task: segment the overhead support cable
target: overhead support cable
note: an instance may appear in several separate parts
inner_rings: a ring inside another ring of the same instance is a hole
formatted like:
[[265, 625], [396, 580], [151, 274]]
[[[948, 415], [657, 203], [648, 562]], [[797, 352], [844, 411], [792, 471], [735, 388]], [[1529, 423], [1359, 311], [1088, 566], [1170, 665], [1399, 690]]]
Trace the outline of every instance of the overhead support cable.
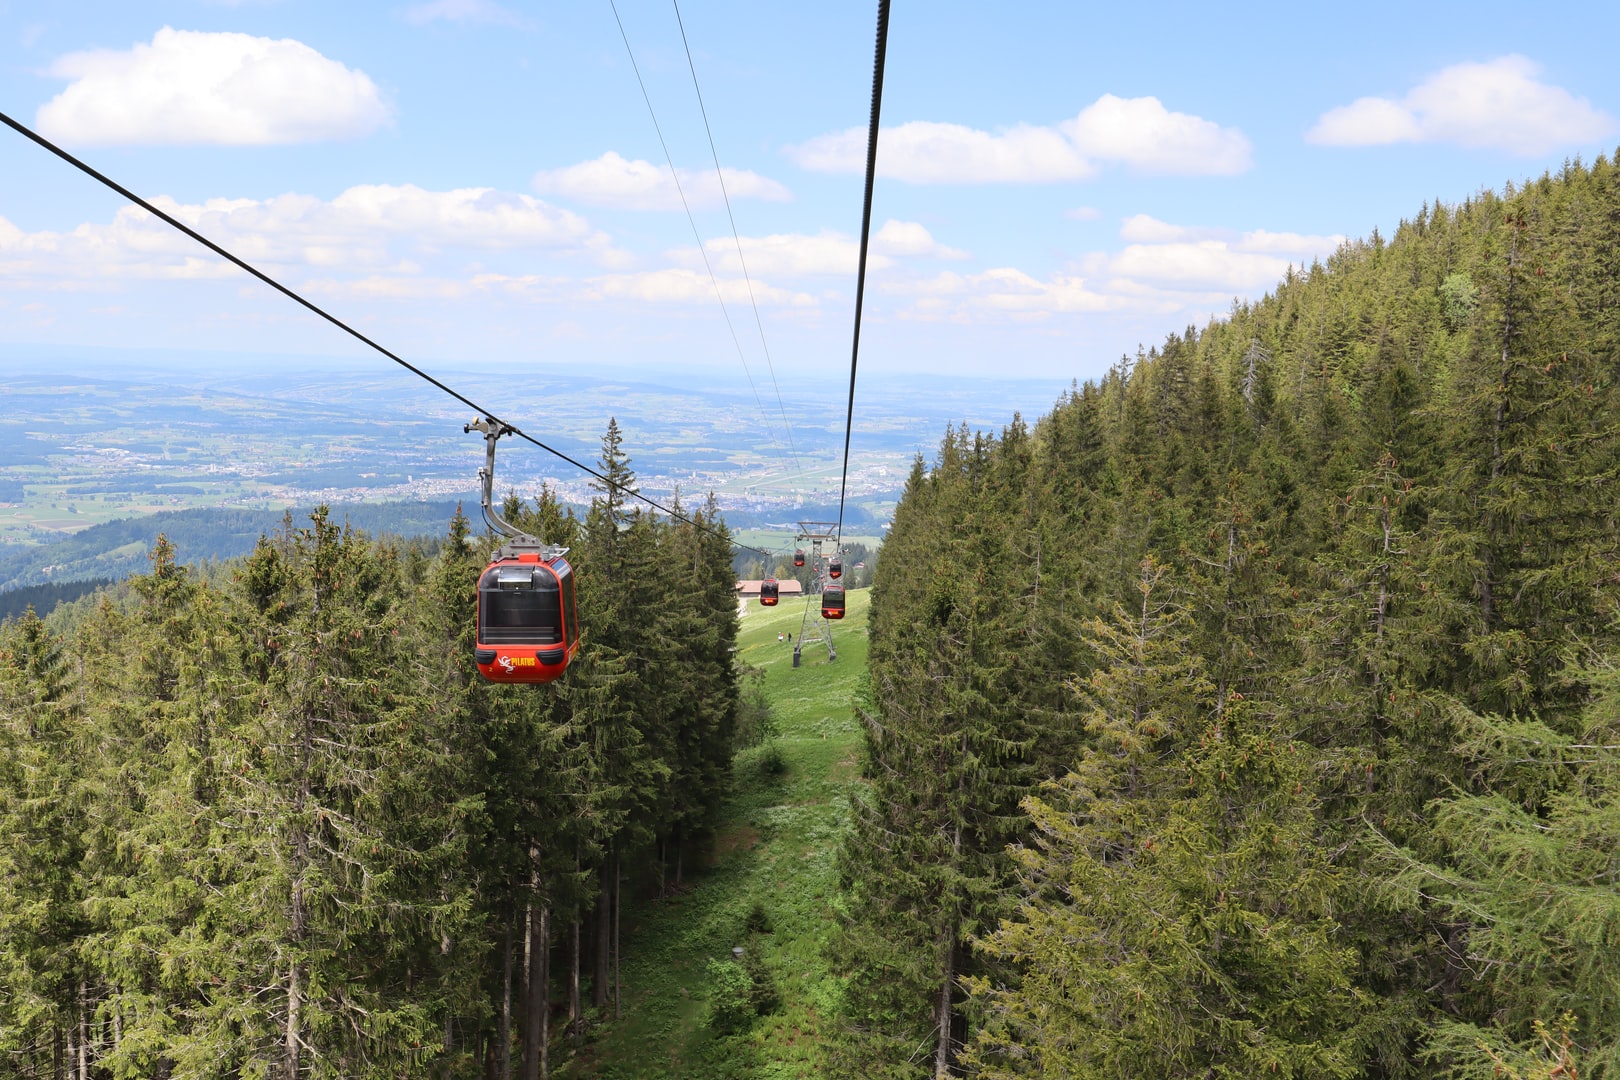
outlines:
[[0, 121], [56, 156], [324, 320], [476, 412], [509, 428], [510, 433], [601, 481], [608, 486], [661, 512], [676, 520], [727, 541], [735, 547], [769, 557], [774, 553], [734, 541], [720, 532], [675, 511], [633, 489], [617, 483], [590, 466], [522, 431], [492, 411], [470, 399], [278, 281], [1, 111]]
[[680, 181], [678, 171], [664, 136], [621, 18], [618, 13], [615, 0], [609, 0], [613, 13], [650, 117], [671, 173], [673, 181], [726, 324], [767, 431], [773, 443], [780, 448], [747, 361], [701, 235]]
[[879, 0], [871, 109], [865, 178], [865, 185], [854, 312], [854, 322], [845, 436], [837, 531], [840, 543], [846, 498], [850, 445], [865, 282], [868, 257], [870, 229], [884, 72], [890, 0]]
[[678, 0], [672, 0], [696, 94], [709, 143], [717, 178], [723, 198], [734, 239], [741, 269], [747, 288], [763, 352], [765, 358], [796, 473], [802, 481], [806, 477], [799, 459], [774, 368], [755, 294], [752, 285], [716, 147], [679, 7]]

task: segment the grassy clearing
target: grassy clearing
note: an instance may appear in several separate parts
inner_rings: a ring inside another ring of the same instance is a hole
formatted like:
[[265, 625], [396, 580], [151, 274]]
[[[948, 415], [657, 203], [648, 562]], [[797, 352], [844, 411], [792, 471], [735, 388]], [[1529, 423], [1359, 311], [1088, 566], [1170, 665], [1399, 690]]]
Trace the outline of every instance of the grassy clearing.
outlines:
[[[846, 792], [857, 776], [860, 735], [850, 706], [866, 662], [868, 590], [850, 592], [848, 617], [833, 629], [839, 657], [829, 664], [824, 647], [810, 646], [797, 670], [791, 666], [791, 646], [776, 640], [779, 633], [799, 634], [803, 603], [787, 604], [773, 611], [752, 605], [743, 619], [738, 651], [744, 661], [765, 670], [765, 687], [780, 734], [773, 742], [786, 769], [773, 774], [769, 746], [743, 751], [735, 763], [735, 793], [723, 811], [713, 863], [689, 879], [690, 889], [675, 897], [626, 907], [623, 1019], [597, 1027], [592, 1045], [557, 1076], [619, 1080], [704, 1076], [771, 1079], [819, 1076], [840, 986], [822, 961], [822, 947], [830, 931], [834, 852], [848, 816]], [[708, 962], [729, 959], [735, 945], [762, 959], [780, 998], [780, 1007], [737, 1034], [719, 1035], [708, 1026], [709, 997], [715, 986]], [[749, 915], [758, 905], [770, 930], [749, 931]]]

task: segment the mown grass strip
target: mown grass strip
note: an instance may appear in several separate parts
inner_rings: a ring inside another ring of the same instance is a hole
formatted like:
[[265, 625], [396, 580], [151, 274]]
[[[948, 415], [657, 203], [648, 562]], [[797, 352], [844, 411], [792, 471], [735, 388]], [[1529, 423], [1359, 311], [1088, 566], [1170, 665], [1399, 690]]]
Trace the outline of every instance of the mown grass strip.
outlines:
[[[858, 775], [859, 732], [850, 706], [866, 664], [868, 589], [850, 592], [848, 616], [833, 628], [838, 660], [829, 663], [824, 646], [806, 648], [800, 668], [792, 668], [792, 646], [776, 636], [799, 632], [803, 602], [789, 602], [774, 610], [751, 606], [742, 621], [738, 655], [765, 672], [765, 692], [780, 734], [772, 741], [786, 769], [772, 772], [768, 745], [745, 750], [736, 759], [734, 793], [722, 812], [712, 864], [689, 877], [689, 890], [661, 900], [627, 905], [624, 943], [624, 1017], [596, 1028], [593, 1044], [557, 1076], [625, 1080], [685, 1077], [807, 1078], [822, 1075], [829, 1020], [836, 1008], [840, 986], [823, 961], [823, 946], [832, 928], [833, 856], [848, 819], [847, 791]], [[719, 1034], [709, 1026], [710, 960], [728, 961], [737, 945], [761, 959], [781, 1001], [778, 1007], [735, 1034]], [[748, 929], [756, 904], [769, 930]]]

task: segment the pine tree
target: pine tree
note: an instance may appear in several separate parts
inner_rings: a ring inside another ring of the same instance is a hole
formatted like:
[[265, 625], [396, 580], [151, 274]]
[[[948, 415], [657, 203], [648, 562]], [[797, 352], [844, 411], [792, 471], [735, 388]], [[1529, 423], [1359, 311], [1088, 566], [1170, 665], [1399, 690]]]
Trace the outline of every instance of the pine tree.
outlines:
[[197, 945], [192, 933], [215, 881], [209, 844], [218, 789], [218, 740], [230, 721], [237, 669], [217, 594], [192, 578], [166, 537], [160, 536], [151, 553], [152, 571], [131, 581], [140, 603], [126, 619], [106, 604], [78, 635], [84, 661], [88, 737], [96, 744], [82, 779], [95, 811], [87, 838], [87, 912], [102, 995], [97, 1012], [114, 1018], [112, 1046], [103, 1046], [99, 1064], [125, 1076], [177, 1068], [197, 1014], [205, 1007], [213, 954]]
[[979, 942], [988, 953], [1017, 965], [1017, 983], [1003, 986], [981, 977], [968, 982], [987, 1018], [971, 1057], [984, 1077], [1063, 1075], [1079, 1077], [1352, 1076], [1357, 1072], [1356, 992], [1352, 989], [1353, 955], [1333, 942], [1332, 897], [1340, 886], [1316, 842], [1309, 794], [1310, 769], [1299, 747], [1279, 741], [1252, 703], [1235, 694], [1219, 713], [1188, 637], [1186, 613], [1170, 599], [1163, 569], [1149, 560], [1142, 567], [1140, 608], [1088, 626], [1088, 640], [1102, 661], [1082, 687], [1093, 745], [1073, 771], [1024, 803], [1037, 832], [1037, 845], [1017, 850], [1024, 892], [1016, 914]]
[[[907, 1075], [908, 1044], [932, 1042], [932, 1075], [953, 1076], [966, 1030], [958, 979], [976, 964], [966, 942], [998, 915], [1011, 869], [1004, 850], [1021, 826], [1016, 800], [1029, 783], [1041, 738], [1038, 709], [1020, 707], [1021, 689], [1031, 684], [1020, 658], [1034, 641], [1024, 583], [1029, 557], [1009, 552], [1005, 516], [1017, 513], [1026, 493], [1030, 460], [1027, 432], [1016, 418], [999, 441], [954, 432], [929, 480], [936, 547], [915, 554], [931, 573], [920, 595], [902, 597], [873, 613], [870, 798], [856, 805], [856, 827], [841, 857], [841, 871], [859, 919], [845, 919], [834, 962], [849, 974], [852, 1020], [868, 1029], [843, 1066], [853, 1073]], [[915, 955], [899, 979], [885, 966], [899, 941], [908, 942]]]
[[78, 709], [72, 699], [62, 642], [52, 636], [30, 606], [21, 620], [0, 625], [0, 984], [7, 990], [0, 998], [0, 1042], [17, 1074], [58, 1071], [77, 1043], [82, 1046], [88, 1019], [85, 989], [90, 972], [85, 946], [89, 927], [84, 915], [84, 793], [76, 778], [86, 748], [80, 740]]
[[[1435, 902], [1469, 927], [1466, 948], [1494, 1007], [1485, 1020], [1446, 1016], [1435, 1027], [1426, 1055], [1457, 1077], [1614, 1075], [1620, 1067], [1620, 1008], [1612, 989], [1620, 975], [1611, 944], [1620, 929], [1620, 902], [1611, 885], [1620, 857], [1614, 838], [1620, 833], [1620, 670], [1612, 655], [1593, 658], [1586, 667], [1569, 673], [1594, 691], [1575, 736], [1534, 720], [1513, 720], [1456, 709], [1464, 733], [1459, 748], [1474, 775], [1489, 778], [1478, 795], [1455, 791], [1432, 805], [1434, 835], [1444, 850], [1440, 858], [1428, 858], [1382, 834], [1381, 855], [1390, 893], [1404, 909]], [[1503, 793], [1523, 789], [1526, 769], [1535, 770], [1550, 791], [1534, 809]]]
[[454, 1054], [446, 1018], [478, 1007], [457, 963], [482, 952], [467, 878], [460, 872], [473, 805], [463, 791], [458, 741], [428, 704], [409, 661], [414, 636], [403, 618], [397, 556], [335, 526], [318, 509], [310, 528], [262, 542], [246, 565], [242, 588], [249, 703], [221, 755], [225, 776], [214, 840], [224, 879], [195, 931], [216, 953], [214, 977], [222, 988], [209, 999], [197, 1033], [178, 1055], [183, 1062], [215, 1061], [288, 1075], [341, 1076], [380, 1075]]

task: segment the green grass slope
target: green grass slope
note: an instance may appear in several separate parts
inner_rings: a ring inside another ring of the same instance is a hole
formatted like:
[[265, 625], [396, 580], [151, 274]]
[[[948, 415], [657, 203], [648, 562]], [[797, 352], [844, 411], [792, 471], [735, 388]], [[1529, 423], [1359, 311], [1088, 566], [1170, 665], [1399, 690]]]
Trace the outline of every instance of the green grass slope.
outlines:
[[[822, 947], [832, 927], [833, 858], [848, 817], [847, 791], [858, 776], [859, 732], [851, 705], [866, 665], [868, 589], [850, 592], [848, 616], [832, 628], [838, 659], [830, 664], [824, 647], [811, 645], [795, 670], [790, 645], [776, 641], [778, 633], [799, 633], [804, 603], [791, 601], [772, 611], [752, 604], [742, 622], [738, 651], [745, 662], [765, 670], [765, 690], [780, 734], [774, 741], [786, 770], [772, 773], [767, 746], [746, 750], [736, 759], [734, 794], [723, 812], [713, 863], [688, 879], [689, 890], [659, 901], [626, 906], [622, 1019], [596, 1028], [594, 1042], [556, 1076], [619, 1080], [687, 1077], [790, 1078], [818, 1076], [840, 987], [822, 961]], [[720, 1035], [709, 1026], [710, 999], [717, 988], [708, 963], [729, 958], [735, 945], [760, 958], [781, 1001], [778, 1007], [735, 1033]], [[749, 930], [749, 915], [758, 905], [770, 929]]]

